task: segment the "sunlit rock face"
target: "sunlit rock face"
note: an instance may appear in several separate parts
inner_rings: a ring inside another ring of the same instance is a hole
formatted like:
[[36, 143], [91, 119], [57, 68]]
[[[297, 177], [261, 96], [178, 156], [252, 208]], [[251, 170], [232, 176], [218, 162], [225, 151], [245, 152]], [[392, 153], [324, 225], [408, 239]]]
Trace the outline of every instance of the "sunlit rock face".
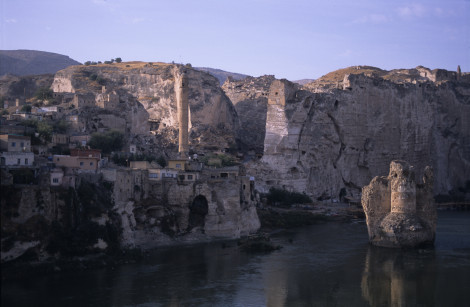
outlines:
[[[138, 142], [140, 138], [146, 138], [146, 142], [137, 145], [144, 147], [150, 142], [155, 144], [156, 151], [176, 151], [178, 142], [179, 115], [175, 85], [184, 73], [186, 82], [185, 87], [189, 108], [188, 117], [189, 121], [188, 128], [190, 147], [196, 151], [203, 151], [207, 148], [223, 150], [235, 145], [238, 137], [239, 121], [235, 108], [222, 90], [216, 78], [207, 73], [195, 70], [190, 67], [174, 64], [133, 62], [69, 67], [56, 73], [51, 88], [57, 95], [61, 94], [72, 93], [80, 97], [84, 95], [93, 96], [86, 108], [79, 108], [79, 119], [85, 121], [82, 125], [87, 131], [99, 128], [111, 128], [101, 122], [102, 113], [111, 114], [117, 119], [125, 120], [125, 124], [119, 126]], [[111, 97], [118, 102], [114, 104], [108, 103], [107, 107], [103, 108], [103, 95]], [[100, 117], [98, 124], [92, 125], [93, 117]]]
[[363, 188], [362, 199], [362, 205], [365, 211], [370, 243], [374, 245], [388, 247], [412, 247], [424, 244], [430, 244], [434, 242], [437, 218], [436, 208], [432, 197], [433, 176], [432, 169], [427, 167], [424, 175], [422, 184], [416, 184], [413, 167], [404, 161], [392, 161], [390, 165], [390, 172], [388, 177], [375, 177], [368, 186]]
[[457, 79], [455, 73], [439, 70], [433, 71], [420, 67], [409, 70], [386, 71], [368, 67], [355, 67], [334, 72], [302, 87], [285, 80], [271, 81], [265, 118], [260, 114], [260, 120], [266, 119], [262, 159], [248, 163], [247, 167], [251, 173], [256, 175], [257, 187], [265, 192], [272, 186], [303, 192], [317, 199], [337, 199], [345, 195], [359, 199], [362, 186], [367, 185], [373, 177], [387, 175], [390, 162], [397, 159], [405, 160], [414, 165], [417, 176], [422, 176], [427, 165], [433, 166], [434, 174], [434, 194], [447, 194], [450, 190], [465, 186], [470, 170], [470, 124], [467, 119], [470, 115], [470, 83], [467, 75]]

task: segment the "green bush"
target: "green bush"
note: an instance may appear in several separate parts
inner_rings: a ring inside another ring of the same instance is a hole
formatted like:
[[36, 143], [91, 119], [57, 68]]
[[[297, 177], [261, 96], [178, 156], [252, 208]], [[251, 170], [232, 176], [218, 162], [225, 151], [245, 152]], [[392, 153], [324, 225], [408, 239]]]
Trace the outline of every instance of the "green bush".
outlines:
[[39, 100], [45, 100], [52, 99], [53, 95], [53, 90], [47, 87], [39, 87], [35, 94], [35, 98]]
[[32, 107], [31, 105], [23, 105], [21, 109], [21, 111], [27, 113], [31, 113]]
[[295, 204], [312, 203], [312, 199], [307, 195], [303, 193], [292, 192], [282, 189], [271, 187], [267, 196], [267, 200], [269, 205], [273, 205], [288, 206]]
[[104, 133], [93, 133], [90, 140], [88, 144], [93, 148], [97, 149], [101, 149], [103, 153], [110, 153], [113, 151], [117, 151], [121, 149], [124, 143], [124, 134], [116, 130], [112, 130]]

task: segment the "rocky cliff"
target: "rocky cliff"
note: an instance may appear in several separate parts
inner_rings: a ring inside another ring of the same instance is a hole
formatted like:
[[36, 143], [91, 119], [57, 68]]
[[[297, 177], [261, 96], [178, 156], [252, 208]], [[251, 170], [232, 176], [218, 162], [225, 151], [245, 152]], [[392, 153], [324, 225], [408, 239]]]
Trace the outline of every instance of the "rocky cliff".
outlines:
[[236, 80], [229, 78], [221, 87], [234, 105], [240, 120], [240, 138], [243, 149], [254, 152], [259, 154], [263, 154], [264, 148], [264, 141], [266, 130], [266, 119], [268, 100], [268, 95], [271, 84], [275, 79], [273, 75], [268, 75], [257, 78], [247, 77], [242, 80]]
[[[434, 194], [445, 194], [464, 185], [469, 180], [470, 166], [470, 127], [467, 119], [470, 115], [470, 87], [469, 76], [443, 70], [430, 70], [423, 67], [406, 70], [386, 71], [371, 67], [353, 67], [331, 73], [303, 87], [285, 80], [272, 82], [269, 90], [266, 115], [261, 108], [258, 113], [250, 113], [251, 121], [263, 122], [266, 117], [264, 144], [264, 154], [261, 160], [248, 163], [249, 172], [257, 176], [257, 187], [264, 187], [265, 192], [271, 185], [306, 193], [320, 199], [337, 198], [348, 195], [359, 198], [360, 188], [368, 183], [373, 177], [386, 175], [390, 161], [403, 158], [415, 166], [417, 176], [421, 177], [426, 165], [432, 165], [435, 173]], [[223, 86], [230, 97], [235, 97], [232, 88], [248, 86], [237, 81]], [[239, 100], [247, 104], [256, 103], [260, 97], [256, 97]], [[257, 86], [258, 91], [266, 91], [266, 86]]]
[[122, 117], [126, 117], [129, 132], [134, 136], [155, 134], [160, 149], [177, 145], [178, 113], [175, 92], [175, 76], [179, 74], [184, 70], [188, 81], [190, 115], [189, 113], [190, 145], [193, 150], [203, 150], [208, 148], [217, 149], [222, 149], [236, 143], [239, 125], [235, 109], [219, 86], [216, 78], [207, 73], [195, 70], [189, 67], [178, 65], [158, 63], [126, 62], [122, 63], [107, 64], [84, 66], [73, 66], [58, 72], [55, 76], [52, 86], [53, 91], [57, 93], [74, 93], [78, 94], [90, 91], [96, 96], [103, 92], [108, 93], [114, 91], [118, 94], [120, 105], [132, 106], [132, 112], [119, 112]]

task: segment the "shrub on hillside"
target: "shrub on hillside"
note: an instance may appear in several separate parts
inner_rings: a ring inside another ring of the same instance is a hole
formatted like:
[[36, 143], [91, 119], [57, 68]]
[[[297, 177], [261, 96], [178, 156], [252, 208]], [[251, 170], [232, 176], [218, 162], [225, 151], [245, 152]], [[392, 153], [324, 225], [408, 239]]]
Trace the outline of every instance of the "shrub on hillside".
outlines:
[[312, 203], [312, 199], [307, 195], [303, 193], [293, 192], [282, 189], [271, 187], [267, 196], [267, 200], [269, 205], [273, 205], [288, 206], [295, 204]]

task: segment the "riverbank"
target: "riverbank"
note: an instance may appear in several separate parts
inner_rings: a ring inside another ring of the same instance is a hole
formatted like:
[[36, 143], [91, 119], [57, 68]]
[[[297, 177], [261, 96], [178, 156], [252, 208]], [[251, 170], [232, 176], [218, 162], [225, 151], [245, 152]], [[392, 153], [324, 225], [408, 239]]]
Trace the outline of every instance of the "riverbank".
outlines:
[[[69, 271], [82, 271], [106, 267], [112, 268], [125, 264], [131, 264], [139, 261], [146, 257], [147, 253], [152, 251], [145, 251], [137, 249], [128, 249], [110, 253], [103, 253], [57, 259], [53, 259], [42, 261], [29, 261], [25, 258], [1, 264], [2, 272], [1, 277], [2, 281], [12, 279], [21, 279], [33, 275], [42, 275], [51, 274]], [[290, 208], [268, 207], [257, 210], [261, 225], [260, 233], [272, 233], [284, 229], [290, 229], [303, 226], [327, 222], [340, 222], [365, 221], [362, 209], [357, 207], [342, 203], [320, 203], [313, 205], [307, 205]], [[172, 244], [162, 245], [162, 247], [175, 246], [184, 246], [197, 244], [197, 242], [178, 242], [176, 239]]]

